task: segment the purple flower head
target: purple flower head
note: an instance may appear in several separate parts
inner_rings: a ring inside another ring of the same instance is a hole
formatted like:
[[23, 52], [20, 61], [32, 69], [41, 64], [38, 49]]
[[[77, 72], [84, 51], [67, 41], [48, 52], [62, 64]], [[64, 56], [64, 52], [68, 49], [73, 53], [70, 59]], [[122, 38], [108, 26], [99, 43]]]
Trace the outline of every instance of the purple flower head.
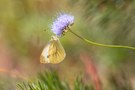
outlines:
[[59, 15], [55, 20], [51, 26], [51, 29], [55, 35], [56, 34], [58, 36], [59, 36], [63, 33], [66, 28], [74, 23], [74, 16], [73, 16], [69, 14], [68, 14], [63, 13]]

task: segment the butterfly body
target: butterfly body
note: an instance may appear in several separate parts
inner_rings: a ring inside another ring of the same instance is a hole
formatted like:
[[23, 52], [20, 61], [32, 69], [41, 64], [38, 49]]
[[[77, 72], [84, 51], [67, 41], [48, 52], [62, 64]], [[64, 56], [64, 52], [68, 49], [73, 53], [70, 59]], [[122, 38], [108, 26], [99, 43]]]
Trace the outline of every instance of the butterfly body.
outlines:
[[64, 60], [65, 56], [66, 56], [65, 51], [59, 40], [56, 36], [52, 36], [52, 38], [48, 44], [46, 45], [41, 54], [40, 58], [40, 62], [43, 63], [50, 63], [55, 64], [59, 63]]

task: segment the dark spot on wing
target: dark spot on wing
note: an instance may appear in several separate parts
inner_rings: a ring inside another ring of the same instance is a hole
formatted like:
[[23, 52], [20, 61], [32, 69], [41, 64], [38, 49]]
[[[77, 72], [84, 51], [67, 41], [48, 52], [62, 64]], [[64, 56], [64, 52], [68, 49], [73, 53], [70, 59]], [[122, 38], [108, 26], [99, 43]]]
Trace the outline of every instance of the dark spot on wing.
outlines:
[[49, 58], [51, 56], [49, 55], [46, 57]]

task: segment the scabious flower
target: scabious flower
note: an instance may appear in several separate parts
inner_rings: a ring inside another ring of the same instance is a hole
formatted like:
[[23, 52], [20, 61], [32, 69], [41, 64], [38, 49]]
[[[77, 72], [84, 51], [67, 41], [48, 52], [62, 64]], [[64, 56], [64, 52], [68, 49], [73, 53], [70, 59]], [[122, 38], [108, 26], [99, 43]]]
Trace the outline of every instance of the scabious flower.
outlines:
[[52, 32], [58, 36], [61, 36], [63, 33], [63, 31], [64, 33], [67, 28], [68, 27], [74, 23], [74, 16], [73, 16], [69, 14], [63, 13], [57, 16], [57, 17], [51, 26], [51, 28]]

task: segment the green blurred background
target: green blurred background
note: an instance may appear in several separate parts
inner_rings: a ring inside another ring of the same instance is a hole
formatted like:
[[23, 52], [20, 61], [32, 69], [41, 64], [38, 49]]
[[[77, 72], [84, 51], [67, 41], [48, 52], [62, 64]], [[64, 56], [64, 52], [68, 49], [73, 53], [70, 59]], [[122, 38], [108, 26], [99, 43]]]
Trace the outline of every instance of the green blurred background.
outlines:
[[38, 73], [48, 69], [57, 71], [60, 78], [70, 83], [71, 88], [73, 86], [73, 82], [80, 73], [84, 73], [84, 78], [91, 82], [92, 74], [87, 73], [85, 59], [80, 58], [82, 54], [87, 54], [90, 58], [90, 60], [96, 69], [97, 75], [100, 79], [102, 90], [135, 90], [135, 51], [133, 50], [126, 49], [110, 48], [100, 47], [92, 45], [88, 45], [68, 31], [65, 36], [60, 39], [62, 44], [65, 49], [67, 55], [64, 61], [60, 63], [55, 65], [49, 64], [40, 64], [39, 59], [40, 55], [44, 47], [50, 39], [52, 33], [50, 30], [50, 26], [58, 13], [63, 12], [69, 13], [75, 16], [75, 20], [74, 24], [71, 28], [73, 31], [86, 38], [93, 41], [106, 44], [122, 45], [135, 46], [135, 40], [134, 42], [135, 34], [135, 0], [0, 0], [0, 90], [16, 90], [16, 83], [22, 80], [30, 80], [35, 77]]

